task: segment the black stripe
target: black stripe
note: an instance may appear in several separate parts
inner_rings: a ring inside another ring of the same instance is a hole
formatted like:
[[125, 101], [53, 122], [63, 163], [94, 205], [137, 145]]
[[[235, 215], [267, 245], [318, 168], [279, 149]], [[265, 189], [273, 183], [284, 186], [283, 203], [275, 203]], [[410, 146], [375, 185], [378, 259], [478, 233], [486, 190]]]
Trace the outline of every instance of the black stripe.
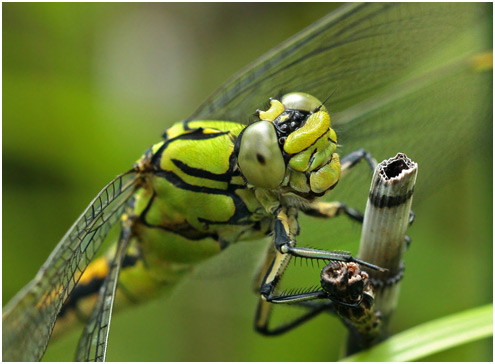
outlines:
[[410, 199], [414, 192], [414, 188], [410, 189], [405, 195], [395, 196], [391, 196], [375, 194], [370, 194], [369, 197], [370, 202], [377, 208], [390, 207], [394, 207], [400, 205], [404, 203], [409, 199]]
[[[57, 317], [63, 317], [69, 309], [77, 308], [78, 302], [85, 297], [86, 297], [98, 292], [102, 285], [106, 277], [107, 276], [100, 277], [94, 276], [89, 282], [84, 284], [82, 283], [77, 284], [70, 294], [69, 297], [62, 307]], [[138, 261], [139, 257], [135, 255], [130, 255], [126, 254], [123, 261], [122, 265], [122, 269], [130, 267], [135, 265]], [[106, 264], [109, 264], [108, 260]]]
[[204, 129], [202, 128], [198, 128], [192, 132], [180, 135], [173, 139], [192, 140], [204, 140], [216, 138], [230, 133], [230, 131], [220, 131], [213, 133], [204, 133]]
[[209, 171], [202, 169], [189, 166], [181, 161], [176, 159], [171, 159], [172, 162], [183, 172], [191, 176], [203, 178], [216, 181], [225, 182], [229, 182], [232, 176], [229, 170], [226, 173], [220, 174], [213, 173]]
[[57, 317], [63, 317], [66, 313], [69, 310], [77, 307], [78, 302], [83, 298], [98, 292], [104, 281], [105, 277], [95, 277], [85, 284], [77, 284], [75, 288], [73, 289], [65, 303], [63, 305]]
[[285, 244], [288, 244], [290, 241], [289, 237], [286, 232], [285, 228], [281, 220], [277, 217], [275, 221], [274, 231], [275, 235], [275, 240], [274, 242], [277, 249], [278, 250], [280, 250], [280, 247]]
[[[283, 152], [283, 153], [288, 155], [289, 157], [289, 158], [305, 151], [314, 146], [321, 138], [325, 137], [330, 129], [327, 129], [323, 134], [319, 136], [316, 140], [307, 147], [300, 151], [296, 153], [292, 154], [286, 153], [284, 149]], [[317, 149], [314, 150], [313, 155], [316, 153]], [[328, 140], [331, 140], [329, 137]]]
[[317, 148], [315, 148], [315, 149], [310, 157], [309, 162], [308, 160], [307, 168], [309, 169], [313, 162], [316, 156], [317, 150]]
[[227, 189], [210, 188], [210, 187], [192, 185], [187, 183], [171, 171], [160, 170], [153, 172], [155, 176], [164, 178], [176, 187], [185, 190], [208, 194], [223, 195], [229, 197], [233, 200], [235, 208], [234, 215], [227, 221], [217, 221], [209, 220], [198, 217], [198, 221], [204, 222], [208, 224], [238, 224], [243, 225], [253, 223], [245, 219], [252, 215], [241, 198], [235, 194], [235, 190], [240, 188], [238, 185], [227, 184]]
[[[229, 157], [229, 172], [230, 170], [232, 176], [242, 176], [241, 172], [240, 171], [237, 167], [237, 159], [239, 151], [239, 146], [240, 136], [244, 133], [245, 127], [237, 137], [233, 134], [230, 135], [234, 148], [232, 152]], [[245, 183], [247, 183], [246, 180]]]
[[196, 192], [211, 194], [225, 195], [229, 195], [225, 189], [212, 188], [203, 186], [192, 185], [187, 183], [174, 173], [170, 171], [163, 170], [159, 170], [154, 172], [154, 176], [162, 177], [164, 178], [176, 187], [185, 190]]
[[217, 234], [201, 232], [197, 230], [189, 224], [178, 225], [174, 226], [176, 228], [169, 227], [162, 225], [157, 225], [151, 224], [146, 220], [146, 216], [150, 209], [157, 194], [154, 191], [153, 195], [145, 208], [139, 217], [140, 222], [144, 225], [150, 228], [158, 228], [168, 232], [175, 233], [187, 239], [192, 240], [202, 240], [206, 238], [211, 238], [219, 242], [219, 238]]
[[302, 209], [302, 212], [306, 215], [314, 217], [324, 218], [328, 218], [328, 215], [320, 212], [320, 210], [315, 208], [309, 207], [307, 207]]
[[151, 164], [159, 166], [159, 162], [164, 151], [165, 151], [169, 144], [177, 140], [206, 140], [215, 138], [231, 133], [228, 131], [224, 132], [210, 133], [204, 133], [204, 128], [199, 128], [189, 133], [181, 134], [171, 139], [167, 139], [151, 159]]

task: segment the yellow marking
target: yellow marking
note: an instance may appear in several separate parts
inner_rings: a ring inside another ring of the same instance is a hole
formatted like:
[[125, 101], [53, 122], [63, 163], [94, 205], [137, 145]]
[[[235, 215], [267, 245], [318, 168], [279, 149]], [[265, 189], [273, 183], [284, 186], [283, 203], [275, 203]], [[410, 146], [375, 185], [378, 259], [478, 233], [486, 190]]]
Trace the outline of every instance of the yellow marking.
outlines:
[[340, 172], [341, 170], [338, 155], [334, 154], [330, 163], [324, 166], [310, 175], [310, 186], [312, 191], [316, 193], [321, 193], [326, 191], [338, 181], [340, 177]]
[[272, 99], [271, 101], [270, 99], [270, 108], [266, 111], [260, 111], [259, 110], [258, 115], [261, 120], [264, 120], [272, 122], [281, 114], [285, 111], [285, 108], [281, 102], [277, 100]]
[[332, 142], [337, 143], [337, 136], [335, 131], [333, 130], [335, 129], [330, 128], [329, 133], [329, 138]]
[[473, 68], [477, 71], [485, 71], [493, 69], [493, 51], [489, 51], [487, 52], [481, 53], [477, 55], [472, 57], [471, 62], [473, 66]]
[[[298, 233], [299, 227], [297, 219], [297, 209], [291, 207], [288, 212], [288, 223], [290, 227], [289, 230], [289, 236], [291, 240], [294, 240], [296, 234]], [[294, 245], [296, 244], [292, 244], [290, 245]]]
[[321, 215], [325, 215], [327, 217], [333, 217], [335, 216], [340, 205], [338, 202], [318, 202], [311, 204], [311, 208], [312, 208], [318, 211]]
[[215, 134], [219, 133], [219, 130], [218, 129], [208, 128], [204, 128], [203, 131], [204, 134]]
[[285, 212], [281, 210], [277, 216], [277, 220], [278, 218], [281, 222], [288, 237], [290, 235], [290, 231], [288, 218]]
[[[88, 284], [94, 277], [101, 279], [106, 277], [108, 273], [109, 269], [108, 263], [104, 257], [100, 257], [92, 262], [87, 268], [79, 280], [78, 284]], [[37, 302], [36, 307], [39, 309], [46, 307], [52, 302], [58, 299], [62, 290], [62, 285], [57, 289], [53, 289], [45, 293], [41, 299]]]
[[304, 125], [289, 135], [284, 144], [284, 151], [290, 154], [295, 154], [300, 152], [312, 145], [315, 141], [328, 131], [330, 127], [330, 118], [327, 112], [320, 111], [313, 114], [309, 117]]
[[261, 265], [257, 269], [255, 277], [253, 280], [253, 290], [257, 293], [259, 293], [259, 290], [263, 282], [263, 280], [269, 269], [272, 262], [275, 257], [276, 251], [274, 247], [273, 242], [270, 242], [264, 254], [263, 261]]
[[[329, 140], [333, 130], [331, 128], [327, 133], [323, 134], [313, 145], [291, 157], [289, 164], [293, 170], [301, 172], [312, 171], [327, 163], [331, 156], [336, 151], [336, 144]], [[311, 164], [308, 163], [312, 160]]]
[[290, 255], [278, 252], [277, 251], [276, 256], [274, 263], [266, 280], [265, 283], [271, 283], [279, 274], [279, 272], [283, 271], [283, 270], [287, 264], [290, 258]]
[[187, 124], [190, 129], [188, 132], [194, 131], [194, 129], [205, 128], [218, 130], [220, 132], [224, 132], [226, 131], [231, 132], [235, 135], [238, 135], [245, 127], [245, 125], [234, 122], [233, 121], [219, 120], [206, 121], [202, 120], [198, 120], [196, 121], [191, 121], [187, 123]]
[[184, 129], [184, 126], [182, 122], [180, 122], [173, 124], [171, 127], [166, 130], [166, 137], [167, 139], [171, 139], [177, 136], [186, 132]]
[[268, 321], [270, 312], [273, 305], [267, 302], [266, 301], [264, 297], [263, 296], [261, 301], [260, 299], [259, 306], [259, 316], [257, 322], [256, 320], [256, 325], [259, 327], [264, 327], [265, 325]]
[[153, 145], [152, 148], [152, 153], [154, 154], [163, 146], [164, 142], [164, 141], [158, 143]]
[[106, 277], [109, 271], [109, 266], [107, 261], [104, 257], [100, 257], [93, 261], [87, 268], [79, 280], [79, 284], [87, 284], [95, 277], [100, 279]]

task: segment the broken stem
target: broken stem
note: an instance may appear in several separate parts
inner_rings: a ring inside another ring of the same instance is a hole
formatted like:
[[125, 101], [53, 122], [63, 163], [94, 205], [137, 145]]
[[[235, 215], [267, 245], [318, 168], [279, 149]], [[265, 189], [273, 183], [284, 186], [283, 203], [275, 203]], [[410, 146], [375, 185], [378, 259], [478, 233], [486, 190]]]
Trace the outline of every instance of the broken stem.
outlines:
[[[361, 317], [357, 321], [353, 318], [343, 318], [350, 330], [347, 352], [349, 354], [371, 346], [384, 339], [387, 335], [387, 328], [392, 314], [397, 307], [399, 292], [399, 282], [402, 277], [404, 266], [402, 260], [402, 256], [407, 247], [405, 232], [410, 223], [412, 197], [418, 169], [417, 164], [409, 159], [406, 155], [399, 153], [393, 158], [384, 161], [377, 166], [374, 173], [364, 219], [359, 254], [359, 259], [388, 269], [384, 272], [367, 270], [371, 284], [374, 288], [374, 299], [372, 307], [362, 312], [368, 317]], [[366, 320], [375, 322], [372, 331], [369, 326], [363, 327], [357, 323]]]

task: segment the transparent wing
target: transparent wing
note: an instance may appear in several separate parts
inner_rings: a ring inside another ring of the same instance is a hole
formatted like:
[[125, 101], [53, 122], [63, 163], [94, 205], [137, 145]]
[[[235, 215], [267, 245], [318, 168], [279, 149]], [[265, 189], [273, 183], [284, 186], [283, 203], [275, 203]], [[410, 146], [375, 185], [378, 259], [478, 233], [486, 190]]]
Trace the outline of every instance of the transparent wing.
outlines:
[[103, 188], [69, 230], [58, 244], [32, 281], [21, 290], [7, 305], [3, 311], [3, 360], [12, 361], [39, 361], [44, 354], [58, 314], [63, 304], [102, 243], [111, 227], [118, 221], [126, 205], [126, 201], [131, 197], [134, 191], [136, 182], [136, 173], [132, 170], [118, 176]]
[[[189, 119], [227, 119], [246, 123], [256, 109], [263, 107], [268, 97], [275, 97], [285, 92], [306, 92], [323, 99], [332, 94], [327, 104], [341, 147], [339, 152], [342, 156], [359, 147], [367, 149], [380, 161], [393, 156], [398, 152], [405, 152], [420, 165], [420, 180], [428, 181], [426, 188], [418, 186], [418, 190], [428, 194], [428, 188], [437, 188], [453, 164], [468, 158], [470, 148], [479, 147], [482, 134], [491, 135], [491, 103], [492, 97], [491, 70], [482, 72], [483, 52], [491, 51], [491, 5], [468, 3], [413, 3], [363, 4], [348, 4], [325, 17], [260, 58], [222, 85]], [[363, 179], [358, 178], [351, 184], [342, 182], [332, 193], [333, 197], [365, 201], [369, 183], [362, 183]], [[364, 186], [363, 194], [356, 193], [353, 186]], [[485, 54], [485, 60], [491, 64], [491, 54]]]
[[[335, 92], [328, 104], [331, 111], [337, 112], [368, 98], [382, 89], [412, 75], [413, 70], [450, 42], [455, 41], [468, 29], [490, 14], [482, 4], [388, 4], [370, 3], [366, 4], [348, 4], [328, 15], [264, 55], [237, 74], [224, 84], [192, 114], [189, 120], [216, 119], [228, 118], [237, 121], [247, 121], [247, 117], [267, 101], [267, 95], [275, 96], [282, 92], [298, 91], [311, 93], [323, 99]], [[457, 50], [469, 54], [484, 49], [483, 39], [474, 39], [474, 42], [462, 40], [464, 48]], [[449, 55], [433, 60], [438, 64], [443, 63]]]
[[[223, 85], [193, 113], [189, 119], [224, 119], [247, 123], [256, 109], [265, 106], [267, 98], [294, 91], [311, 93], [321, 99], [331, 96], [326, 105], [339, 141], [339, 154], [342, 156], [358, 148], [366, 148], [380, 161], [403, 151], [419, 164], [419, 174], [414, 201], [414, 207], [450, 178], [454, 178], [462, 162], [468, 162], [471, 149], [488, 147], [487, 153], [491, 154], [492, 116], [492, 74], [490, 66], [484, 72], [482, 65], [484, 57], [491, 65], [491, 54], [483, 53], [491, 49], [491, 4], [457, 3], [386, 3], [346, 4], [264, 55], [234, 76]], [[328, 229], [320, 229], [321, 222], [301, 215], [300, 219], [303, 235], [297, 240], [305, 246], [314, 243], [316, 248], [352, 250], [350, 245], [359, 241], [360, 227], [342, 219], [328, 223]], [[364, 211], [372, 175], [364, 163], [350, 172], [326, 198], [344, 201], [350, 206]], [[229, 248], [218, 257], [223, 264], [210, 264], [222, 271], [239, 270], [233, 255], [233, 249]], [[300, 285], [295, 284], [286, 288], [307, 288], [309, 280], [305, 278]], [[250, 248], [240, 254], [257, 254], [261, 251]], [[306, 242], [304, 233], [311, 230], [311, 239]], [[292, 277], [285, 282], [293, 282]]]
[[124, 260], [126, 248], [130, 239], [131, 232], [129, 227], [123, 228], [117, 245], [117, 249], [108, 274], [99, 292], [98, 297], [91, 314], [85, 325], [83, 333], [79, 342], [76, 357], [76, 361], [96, 361], [101, 362], [105, 361], [108, 337], [112, 312], [120, 269]]

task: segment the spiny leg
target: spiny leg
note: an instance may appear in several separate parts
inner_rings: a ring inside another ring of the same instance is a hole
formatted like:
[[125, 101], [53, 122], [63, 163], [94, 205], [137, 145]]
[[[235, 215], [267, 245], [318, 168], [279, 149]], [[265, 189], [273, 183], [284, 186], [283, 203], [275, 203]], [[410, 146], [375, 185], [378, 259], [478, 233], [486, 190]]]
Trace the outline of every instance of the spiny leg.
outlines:
[[269, 328], [270, 315], [274, 304], [272, 304], [260, 299], [257, 307], [255, 325], [255, 330], [264, 335], [270, 336], [282, 334], [293, 329], [315, 317], [321, 313], [327, 311], [333, 312], [333, 305], [332, 301], [327, 301], [312, 305], [306, 305], [306, 303], [310, 304], [314, 302], [301, 302], [297, 304], [307, 306], [309, 310], [305, 313], [291, 321], [280, 325], [274, 328]]
[[[255, 330], [264, 335], [278, 335], [286, 332], [298, 326], [314, 317], [327, 309], [332, 308], [331, 300], [324, 303], [326, 305], [314, 305], [314, 302], [305, 301], [297, 304], [306, 306], [310, 309], [305, 313], [291, 321], [280, 325], [274, 328], [269, 327], [272, 310], [274, 305], [261, 297], [259, 298], [254, 323]], [[255, 277], [254, 283], [256, 292], [259, 293], [261, 288], [266, 281], [270, 281], [279, 280], [282, 274], [290, 260], [290, 255], [281, 253], [275, 248], [273, 240], [265, 253], [263, 262]], [[293, 231], [298, 231], [296, 219], [292, 221], [292, 228], [286, 235], [293, 236]]]
[[[306, 301], [331, 298], [327, 293], [322, 290], [318, 290], [294, 294], [282, 295], [273, 295], [282, 275], [292, 257], [297, 257], [324, 260], [325, 261], [336, 260], [348, 262], [355, 262], [373, 269], [382, 270], [379, 267], [357, 259], [348, 253], [340, 252], [330, 252], [321, 250], [306, 248], [299, 248], [295, 247], [294, 231], [297, 231], [297, 222], [294, 211], [290, 210], [281, 209], [276, 216], [274, 241], [275, 249], [267, 254], [263, 266], [268, 268], [261, 283], [260, 293], [261, 295], [256, 314], [255, 323], [255, 329], [260, 332], [267, 335], [274, 335], [283, 333], [297, 326], [323, 312], [332, 308], [332, 301], [327, 301], [322, 303], [311, 305], [305, 305]], [[308, 312], [290, 322], [273, 329], [269, 329], [269, 323], [272, 306], [271, 303], [280, 303], [304, 305], [310, 308]], [[347, 305], [343, 302], [333, 300], [337, 303]], [[267, 264], [271, 261], [270, 265]]]
[[[255, 325], [256, 330], [266, 335], [274, 335], [283, 333], [295, 327], [325, 311], [333, 311], [333, 303], [347, 305], [343, 302], [326, 300], [322, 302], [311, 302], [311, 300], [322, 298], [329, 298], [327, 294], [321, 290], [282, 296], [272, 295], [291, 257], [298, 257], [323, 260], [327, 261], [336, 260], [347, 262], [354, 262], [373, 269], [382, 270], [381, 268], [354, 258], [351, 254], [340, 252], [329, 252], [321, 250], [295, 247], [295, 240], [290, 228], [290, 217], [282, 209], [277, 216], [275, 226], [274, 250], [266, 255], [264, 266], [266, 273], [261, 281], [260, 298], [256, 314]], [[348, 207], [343, 202], [317, 202], [303, 209], [304, 213], [312, 216], [329, 218], [344, 214], [353, 220], [363, 223], [363, 213]], [[271, 303], [289, 303], [308, 307], [309, 311], [305, 314], [288, 323], [273, 329], [269, 329], [270, 312], [273, 307]], [[369, 152], [359, 149], [341, 158], [342, 176], [360, 161], [364, 159], [368, 164], [372, 173], [375, 169], [377, 164]], [[409, 224], [411, 224], [415, 215], [411, 213]], [[406, 244], [410, 244], [410, 238], [406, 235]], [[260, 281], [261, 273], [256, 280]]]
[[[272, 310], [274, 308], [273, 304], [260, 297], [257, 307], [254, 324], [255, 330], [264, 335], [278, 335], [286, 332], [294, 328], [311, 319], [321, 313], [327, 310], [333, 311], [333, 305], [331, 301], [317, 303], [309, 301], [305, 301], [297, 302], [298, 306], [304, 306], [308, 309], [305, 313], [290, 321], [273, 328], [269, 327]], [[263, 262], [255, 277], [254, 283], [256, 292], [259, 293], [260, 288], [266, 278], [266, 275], [270, 269], [277, 270], [274, 264], [280, 266], [285, 262], [280, 253], [274, 248], [273, 241], [265, 253]], [[286, 258], [291, 259], [287, 255], [285, 254]]]
[[[302, 212], [310, 216], [325, 218], [332, 218], [343, 214], [355, 221], [362, 223], [364, 219], [364, 215], [358, 210], [348, 207], [345, 203], [338, 201], [332, 202], [315, 202], [302, 209]], [[377, 163], [370, 153], [361, 148], [350, 153], [342, 158], [341, 159], [342, 177], [360, 161], [365, 160], [373, 174], [376, 167]], [[411, 209], [408, 223], [410, 227], [416, 217], [414, 213]], [[411, 239], [407, 234], [404, 239], [406, 245], [406, 249], [409, 249], [411, 243]], [[401, 279], [402, 273], [397, 277], [397, 281]]]
[[359, 161], [364, 160], [368, 163], [371, 173], [373, 173], [377, 165], [376, 161], [369, 152], [361, 148], [351, 152], [340, 159], [341, 169], [341, 176], [344, 176], [350, 169], [356, 165]]

